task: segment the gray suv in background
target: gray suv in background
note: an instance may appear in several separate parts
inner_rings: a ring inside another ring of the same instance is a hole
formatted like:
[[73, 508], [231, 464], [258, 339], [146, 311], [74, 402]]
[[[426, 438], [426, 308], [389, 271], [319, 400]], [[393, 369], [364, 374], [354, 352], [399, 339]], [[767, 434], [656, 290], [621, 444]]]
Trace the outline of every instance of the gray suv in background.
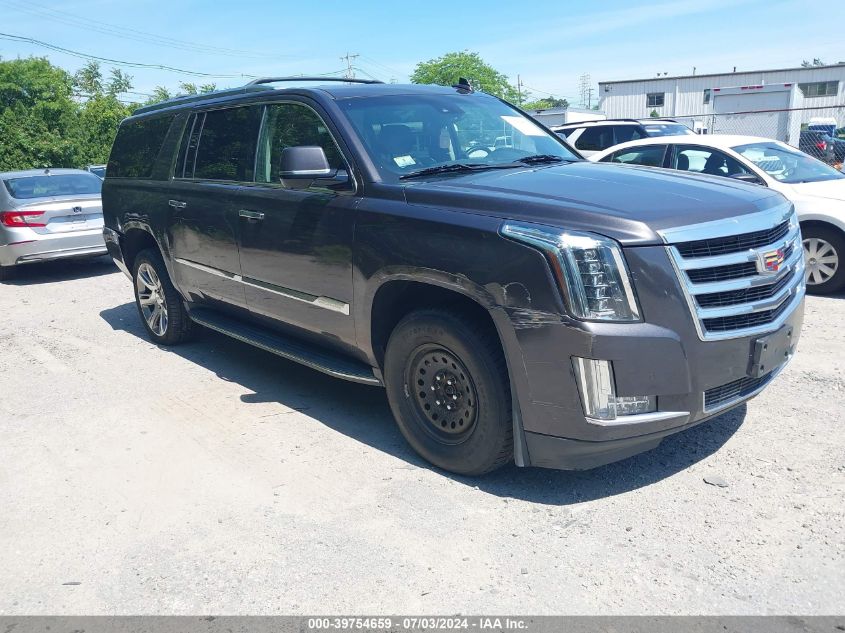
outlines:
[[103, 222], [101, 199], [102, 180], [88, 171], [71, 169], [42, 169], [0, 173], [0, 281], [10, 277], [16, 266], [55, 259], [97, 257], [107, 254], [102, 234]]
[[640, 139], [660, 136], [689, 135], [695, 135], [695, 132], [685, 125], [671, 119], [652, 118], [643, 120], [631, 119], [610, 119], [578, 122], [550, 128], [564, 138], [584, 156], [588, 156], [618, 144]]

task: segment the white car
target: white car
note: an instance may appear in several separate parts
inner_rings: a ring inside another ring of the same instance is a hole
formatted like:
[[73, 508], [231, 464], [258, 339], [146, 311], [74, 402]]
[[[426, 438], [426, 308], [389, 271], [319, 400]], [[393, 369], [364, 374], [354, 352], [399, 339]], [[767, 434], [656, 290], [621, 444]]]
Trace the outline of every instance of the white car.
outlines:
[[765, 186], [778, 191], [794, 204], [801, 224], [805, 254], [808, 291], [817, 294], [829, 294], [845, 289], [845, 174], [802, 152], [779, 141], [757, 137], [732, 135], [684, 135], [642, 139], [617, 145], [588, 157], [592, 161], [673, 169], [698, 174], [726, 177]]

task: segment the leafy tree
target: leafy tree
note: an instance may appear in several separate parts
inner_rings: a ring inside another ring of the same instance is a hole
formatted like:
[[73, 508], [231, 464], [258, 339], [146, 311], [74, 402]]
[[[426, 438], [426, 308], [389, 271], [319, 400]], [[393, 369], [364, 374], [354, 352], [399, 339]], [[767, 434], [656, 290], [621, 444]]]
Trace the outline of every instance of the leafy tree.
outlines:
[[[131, 113], [131, 107], [121, 103], [114, 94], [131, 89], [131, 78], [121, 73], [112, 72], [109, 80], [104, 84], [98, 63], [89, 63], [73, 75], [50, 64], [46, 58], [29, 58], [4, 61], [0, 60], [0, 170], [52, 167], [81, 167], [87, 164], [106, 162], [119, 122]], [[86, 100], [74, 99], [74, 94], [87, 96]]]
[[106, 85], [105, 90], [106, 94], [113, 96], [130, 91], [133, 87], [131, 76], [116, 68], [112, 68], [110, 72], [110, 77]]
[[180, 94], [189, 95], [194, 95], [203, 94], [215, 91], [217, 89], [216, 84], [213, 83], [200, 85], [198, 86], [193, 83], [183, 82], [179, 84], [180, 90]]
[[801, 67], [807, 68], [823, 66], [826, 64], [818, 58], [814, 58], [811, 62], [806, 60], [802, 60]]
[[149, 105], [163, 101], [173, 98], [173, 96], [168, 89], [162, 86], [156, 86], [150, 98], [146, 101], [145, 105]]
[[54, 166], [74, 166], [75, 148], [72, 138], [67, 132], [76, 126], [76, 113], [78, 106], [72, 97], [73, 78], [65, 71], [51, 65], [47, 58], [32, 58], [0, 61], [0, 171], [7, 170]]
[[655, 108], [650, 114], [649, 116], [652, 118], [659, 118], [660, 116], [660, 115]]
[[521, 107], [525, 110], [539, 110], [555, 108], [568, 108], [570, 104], [565, 98], [561, 99], [550, 97], [523, 103]]
[[419, 84], [436, 84], [450, 86], [458, 83], [461, 77], [468, 79], [475, 88], [516, 103], [519, 96], [517, 88], [510, 84], [507, 76], [499, 72], [483, 61], [478, 53], [466, 51], [448, 53], [438, 58], [418, 63], [411, 77], [411, 82]]
[[85, 96], [97, 95], [103, 92], [102, 74], [99, 62], [91, 60], [75, 73], [73, 77], [73, 87]]

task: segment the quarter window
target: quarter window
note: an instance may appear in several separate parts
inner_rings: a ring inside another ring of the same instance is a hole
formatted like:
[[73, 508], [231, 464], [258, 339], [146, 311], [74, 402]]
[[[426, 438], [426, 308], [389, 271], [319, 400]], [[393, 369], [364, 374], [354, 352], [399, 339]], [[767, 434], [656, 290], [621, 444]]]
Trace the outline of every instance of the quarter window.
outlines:
[[107, 170], [109, 177], [138, 178], [150, 178], [152, 173], [155, 162], [174, 117], [171, 116], [125, 122], [119, 128], [109, 160]]
[[620, 150], [603, 159], [603, 162], [607, 162], [627, 164], [655, 167], [659, 167], [663, 166], [664, 158], [667, 147], [666, 145], [650, 145], [641, 147], [631, 148]]
[[593, 151], [600, 151], [605, 149], [614, 145], [613, 126], [607, 125], [603, 126], [595, 126], [585, 128], [582, 134], [575, 140], [575, 147], [580, 150]]
[[255, 151], [262, 111], [262, 107], [254, 106], [241, 107], [210, 111], [205, 113], [204, 122], [199, 132], [193, 177], [199, 179], [235, 181], [252, 181], [254, 168]]
[[664, 106], [665, 93], [647, 93], [647, 107], [651, 108], [660, 107]]
[[805, 97], [813, 97], [836, 96], [838, 93], [839, 81], [828, 81], [826, 82], [800, 83], [799, 87]]
[[256, 178], [256, 182], [273, 183], [282, 183], [280, 175], [282, 149], [299, 146], [318, 146], [323, 149], [331, 169], [342, 169], [346, 168], [339, 150], [323, 120], [310, 108], [300, 104], [288, 103], [268, 106], [259, 145]]

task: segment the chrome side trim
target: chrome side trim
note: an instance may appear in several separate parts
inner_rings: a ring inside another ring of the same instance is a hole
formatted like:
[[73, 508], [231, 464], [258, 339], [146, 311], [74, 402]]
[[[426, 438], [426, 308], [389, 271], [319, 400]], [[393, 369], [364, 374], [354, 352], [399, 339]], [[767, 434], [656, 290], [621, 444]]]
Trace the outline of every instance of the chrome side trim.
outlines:
[[609, 421], [586, 417], [586, 421], [591, 424], [608, 427], [626, 424], [633, 424], [648, 423], [672, 420], [684, 421], [690, 416], [690, 412], [686, 411], [656, 411], [658, 412], [618, 416], [615, 420]]
[[312, 295], [292, 289], [271, 284], [253, 278], [245, 277], [181, 258], [174, 258], [174, 261], [182, 265], [196, 269], [206, 273], [259, 289], [273, 293], [283, 297], [346, 315], [350, 315], [350, 304], [330, 297]]

